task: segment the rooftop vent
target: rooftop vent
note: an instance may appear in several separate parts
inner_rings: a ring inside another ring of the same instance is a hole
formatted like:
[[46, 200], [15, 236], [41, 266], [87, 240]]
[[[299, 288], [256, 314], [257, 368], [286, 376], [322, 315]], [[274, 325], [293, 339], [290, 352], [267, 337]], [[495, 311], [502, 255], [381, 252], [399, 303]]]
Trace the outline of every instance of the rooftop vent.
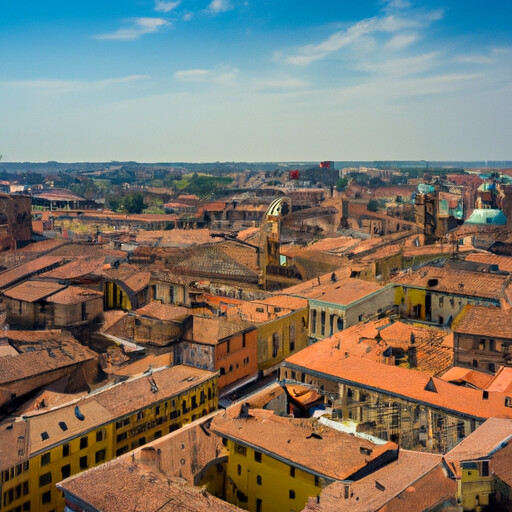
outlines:
[[158, 387], [154, 379], [155, 378], [150, 378], [149, 380], [151, 391], [151, 392], [156, 393], [158, 392]]
[[381, 484], [381, 483], [376, 480], [375, 482], [375, 486], [378, 490], [383, 491], [386, 489], [385, 486]]
[[45, 431], [41, 433], [41, 438], [43, 441], [49, 439], [49, 434]]
[[431, 376], [424, 389], [431, 392], [437, 393], [437, 389], [433, 380]]
[[321, 435], [313, 432], [314, 433], [312, 433], [308, 436], [305, 438], [308, 439], [313, 438], [321, 440], [323, 439]]
[[432, 279], [428, 279], [427, 284], [428, 287], [433, 287], [438, 285], [439, 284], [439, 280], [436, 278], [430, 278]]
[[76, 406], [75, 407], [74, 411], [76, 418], [80, 421], [84, 421], [85, 419], [85, 417], [81, 412], [78, 405]]
[[483, 391], [483, 400], [488, 400], [489, 395], [488, 391], [484, 390]]
[[360, 453], [366, 455], [371, 455], [373, 451], [371, 448], [361, 446], [360, 449]]
[[62, 431], [67, 431], [68, 429], [68, 427], [66, 423], [62, 421], [58, 423], [58, 424]]

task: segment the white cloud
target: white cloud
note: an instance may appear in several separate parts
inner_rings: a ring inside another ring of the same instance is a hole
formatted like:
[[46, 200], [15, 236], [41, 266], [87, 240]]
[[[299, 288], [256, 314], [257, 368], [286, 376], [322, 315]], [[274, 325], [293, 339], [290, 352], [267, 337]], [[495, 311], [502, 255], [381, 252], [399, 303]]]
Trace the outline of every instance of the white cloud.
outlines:
[[413, 18], [402, 18], [391, 15], [382, 18], [376, 17], [362, 20], [354, 24], [344, 31], [338, 31], [321, 43], [306, 45], [300, 48], [297, 54], [286, 58], [287, 62], [300, 65], [307, 65], [315, 61], [322, 60], [330, 54], [343, 48], [355, 43], [364, 36], [379, 32], [392, 33], [400, 30], [417, 27], [421, 24], [419, 21]]
[[412, 44], [417, 41], [419, 37], [417, 33], [404, 33], [402, 34], [398, 34], [393, 37], [386, 43], [386, 47], [387, 47], [393, 50], [400, 50]]
[[217, 14], [223, 12], [229, 11], [229, 10], [233, 9], [233, 7], [230, 1], [231, 0], [212, 0], [207, 9], [210, 13]]
[[175, 78], [181, 81], [186, 82], [201, 82], [205, 81], [210, 73], [210, 71], [205, 69], [193, 69], [189, 70], [176, 71], [174, 74]]
[[95, 90], [119, 84], [124, 84], [142, 80], [150, 79], [151, 77], [147, 75], [129, 75], [129, 76], [92, 81], [80, 81], [49, 79], [39, 79], [19, 81], [0, 82], [0, 85], [7, 87], [36, 89], [41, 90], [57, 90], [62, 92], [77, 91]]
[[184, 82], [188, 82], [203, 83], [207, 82], [225, 86], [230, 86], [235, 85], [239, 72], [238, 68], [226, 68], [213, 70], [201, 69], [180, 70], [175, 72], [174, 75], [177, 80]]
[[262, 88], [275, 89], [292, 89], [308, 87], [309, 83], [303, 80], [290, 78], [292, 79], [271, 80], [267, 80], [260, 82], [259, 86]]
[[371, 72], [393, 76], [401, 76], [420, 73], [432, 68], [436, 64], [435, 59], [439, 54], [436, 52], [431, 52], [431, 53], [398, 59], [394, 59], [382, 60], [370, 63], [368, 62], [359, 64], [358, 69], [369, 72]]
[[179, 6], [181, 2], [180, 0], [176, 1], [172, 1], [156, 0], [154, 10], [158, 12], [168, 13], [175, 9]]
[[95, 39], [106, 40], [133, 40], [138, 38], [143, 35], [156, 32], [161, 28], [169, 25], [168, 21], [162, 18], [142, 17], [138, 18], [133, 18], [126, 21], [131, 25], [129, 26], [120, 28], [113, 32], [95, 36]]
[[192, 12], [188, 12], [183, 15], [183, 20], [185, 21], [189, 21], [194, 17], [194, 13]]

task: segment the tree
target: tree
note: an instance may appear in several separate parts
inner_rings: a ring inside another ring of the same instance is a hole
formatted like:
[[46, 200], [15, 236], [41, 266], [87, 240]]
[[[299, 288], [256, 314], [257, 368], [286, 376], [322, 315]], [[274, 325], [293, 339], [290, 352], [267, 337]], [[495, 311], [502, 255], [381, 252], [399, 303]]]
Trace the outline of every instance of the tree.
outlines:
[[144, 200], [144, 196], [140, 193], [136, 192], [123, 197], [123, 203], [124, 209], [129, 213], [136, 214], [140, 214], [145, 207]]
[[368, 202], [367, 206], [367, 210], [371, 212], [377, 212], [379, 208], [379, 204], [377, 200], [373, 199], [372, 199]]
[[348, 179], [345, 177], [341, 178], [339, 178], [336, 184], [336, 190], [339, 192], [344, 191], [346, 188], [348, 184]]

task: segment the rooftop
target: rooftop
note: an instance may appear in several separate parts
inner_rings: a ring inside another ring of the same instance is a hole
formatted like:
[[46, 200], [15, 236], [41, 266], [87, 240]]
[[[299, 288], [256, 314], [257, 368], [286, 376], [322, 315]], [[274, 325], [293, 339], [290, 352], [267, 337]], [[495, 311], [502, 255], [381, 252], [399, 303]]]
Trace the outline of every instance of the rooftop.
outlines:
[[0, 288], [4, 288], [10, 285], [12, 285], [24, 278], [45, 270], [49, 270], [51, 267], [55, 266], [64, 261], [62, 257], [58, 256], [43, 256], [33, 260], [22, 264], [7, 270], [0, 272]]
[[460, 468], [460, 462], [467, 460], [473, 460], [488, 456], [508, 443], [512, 437], [512, 419], [507, 419], [491, 417], [479, 427], [445, 455], [445, 460], [449, 463], [456, 474], [459, 474]]
[[254, 328], [250, 322], [239, 320], [228, 319], [224, 317], [219, 317], [211, 318], [199, 316], [193, 316], [193, 324], [191, 338], [193, 341], [215, 345], [219, 342], [236, 334], [249, 330], [253, 330]]
[[164, 321], [181, 321], [193, 313], [189, 308], [177, 306], [170, 304], [163, 304], [156, 301], [152, 301], [145, 306], [136, 310], [136, 314], [150, 317]]
[[318, 278], [284, 289], [280, 294], [292, 295], [315, 300], [334, 303], [346, 306], [383, 289], [383, 287], [375, 283], [355, 278], [341, 277], [339, 279], [337, 271]]
[[67, 286], [56, 282], [52, 282], [37, 280], [29, 280], [4, 292], [4, 295], [9, 298], [26, 302], [34, 302], [45, 298], [63, 289]]
[[506, 284], [509, 276], [496, 274], [466, 271], [432, 266], [426, 266], [415, 272], [411, 270], [398, 274], [393, 280], [396, 284], [419, 288], [429, 289], [434, 292], [440, 292], [461, 295], [478, 297], [497, 300], [501, 297], [502, 289]]
[[481, 306], [466, 305], [455, 319], [451, 327], [455, 333], [467, 334], [477, 336], [489, 336], [506, 339], [512, 339], [512, 309], [506, 309], [492, 308]]
[[381, 463], [385, 457], [396, 458], [398, 448], [396, 444], [390, 442], [380, 445], [374, 444], [367, 440], [325, 427], [318, 428], [312, 420], [286, 418], [275, 415], [273, 411], [258, 409], [249, 409], [248, 417], [235, 416], [236, 407], [234, 409], [217, 415], [212, 421], [211, 428], [218, 435], [232, 439], [283, 460], [294, 466], [300, 467], [318, 475], [333, 480], [342, 480], [356, 477], [357, 473], [366, 468], [372, 463]]
[[[456, 489], [456, 482], [448, 478], [442, 467], [442, 456], [404, 450], [400, 450], [398, 458], [390, 463], [358, 481], [348, 484], [348, 494], [345, 499], [345, 483], [335, 482], [328, 486], [322, 491], [319, 504], [313, 503], [307, 506], [303, 511], [328, 512], [340, 512], [344, 511], [363, 512], [382, 510], [390, 511], [404, 510], [402, 511], [425, 510], [441, 502], [455, 497]], [[389, 505], [394, 499], [400, 500], [402, 509]]]
[[91, 300], [100, 299], [104, 296], [102, 292], [81, 287], [75, 286], [70, 286], [65, 289], [58, 292], [48, 298], [48, 302], [58, 304], [68, 305], [73, 304], [77, 304]]
[[[191, 387], [196, 386], [214, 377], [215, 373], [193, 367], [179, 365], [136, 377], [94, 392], [70, 404], [50, 410], [40, 409], [23, 417], [4, 421], [0, 426], [0, 460], [1, 468], [8, 467], [19, 459], [16, 447], [17, 432], [21, 429], [25, 431], [25, 437], [29, 439], [26, 456], [48, 449], [64, 440], [81, 434], [124, 415], [143, 409], [170, 396], [177, 395]], [[83, 418], [79, 420], [75, 407], [78, 407]], [[61, 422], [66, 424], [67, 429], [62, 429]], [[17, 355], [11, 359], [22, 357]], [[6, 428], [13, 424], [13, 428]]]
[[291, 356], [285, 362], [285, 366], [290, 367], [306, 368], [331, 379], [347, 382], [386, 394], [397, 396], [405, 400], [428, 404], [434, 407], [481, 419], [494, 417], [512, 418], [512, 408], [505, 405], [506, 394], [491, 391], [485, 399], [481, 390], [458, 386], [421, 372], [400, 367], [382, 364], [362, 357], [346, 356], [343, 351], [319, 346], [321, 344], [314, 344]]

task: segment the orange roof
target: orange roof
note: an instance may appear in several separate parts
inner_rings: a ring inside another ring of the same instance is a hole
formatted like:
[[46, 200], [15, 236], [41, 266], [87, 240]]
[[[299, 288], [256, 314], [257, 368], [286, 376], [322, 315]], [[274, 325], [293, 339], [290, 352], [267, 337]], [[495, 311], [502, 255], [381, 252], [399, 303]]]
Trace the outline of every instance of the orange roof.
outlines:
[[[405, 400], [427, 403], [433, 407], [440, 408], [476, 418], [488, 418], [494, 416], [508, 418], [512, 418], [512, 408], [505, 405], [506, 394], [500, 393], [488, 393], [488, 398], [484, 400], [482, 391], [450, 384], [442, 380], [417, 371], [383, 364], [366, 359], [352, 356], [346, 357], [342, 350], [327, 350], [319, 343], [308, 347], [288, 358], [285, 362], [285, 366], [309, 369], [336, 381], [349, 382], [356, 386], [364, 386], [385, 394], [396, 395]], [[433, 384], [436, 391], [427, 390], [427, 384]]]
[[[442, 380], [456, 384], [467, 383], [476, 388], [481, 389], [487, 389], [487, 386], [493, 378], [491, 375], [481, 372], [466, 368], [456, 367], [452, 367], [440, 377]], [[492, 391], [504, 391], [496, 389]]]
[[485, 389], [489, 391], [495, 391], [507, 393], [507, 394], [512, 393], [512, 368], [503, 366], [498, 369], [495, 375], [488, 384]]
[[502, 288], [505, 284], [509, 276], [503, 275], [466, 271], [430, 266], [426, 266], [417, 271], [413, 272], [410, 270], [397, 275], [393, 280], [396, 284], [418, 288], [428, 289], [435, 292], [442, 292], [457, 295], [461, 295], [478, 297], [490, 299], [499, 300]]
[[59, 304], [77, 304], [91, 300], [100, 299], [104, 296], [102, 292], [81, 287], [74, 286], [70, 286], [63, 290], [62, 290], [48, 298], [48, 302]]
[[[338, 271], [334, 273], [328, 273], [320, 278], [315, 279], [284, 289], [281, 294], [300, 296], [304, 298], [344, 305], [348, 305], [383, 289], [379, 284], [355, 278], [339, 278]], [[336, 275], [336, 280], [332, 280], [332, 274]]]
[[105, 257], [99, 257], [97, 258], [79, 258], [53, 270], [40, 275], [43, 278], [66, 279], [74, 279], [98, 272], [103, 268]]
[[465, 305], [452, 324], [452, 328], [455, 333], [462, 333], [477, 336], [489, 336], [506, 339], [512, 339], [512, 309], [503, 309], [481, 306]]
[[149, 283], [151, 277], [151, 273], [146, 271], [141, 271], [134, 267], [130, 268], [124, 266], [119, 268], [106, 270], [104, 271], [104, 275], [108, 278], [122, 283], [134, 292], [137, 293], [145, 288]]
[[149, 316], [161, 320], [167, 321], [178, 320], [182, 320], [193, 313], [191, 310], [185, 307], [176, 306], [171, 304], [163, 304], [156, 301], [152, 301], [145, 306], [136, 310], [138, 315]]
[[468, 255], [465, 259], [469, 261], [488, 264], [493, 265], [498, 265], [500, 271], [512, 272], [512, 257], [506, 256], [497, 255], [489, 253], [473, 253]]
[[40, 272], [50, 267], [54, 266], [63, 261], [63, 258], [56, 256], [43, 256], [33, 260], [4, 271], [0, 273], [0, 288], [4, 288], [20, 280], [38, 272]]
[[221, 436], [230, 438], [264, 452], [272, 457], [286, 461], [289, 465], [307, 468], [310, 472], [330, 479], [341, 480], [347, 479], [363, 469], [387, 456], [392, 458], [396, 457], [398, 446], [393, 442], [377, 445], [367, 440], [325, 427], [320, 432], [309, 419], [298, 419], [279, 417], [269, 410], [249, 409], [249, 417], [235, 417], [236, 408], [233, 409], [217, 415], [212, 421], [211, 430]]
[[4, 292], [4, 296], [17, 300], [27, 302], [34, 302], [45, 298], [65, 288], [65, 285], [53, 282], [34, 280], [29, 280]]
[[240, 320], [235, 321], [224, 317], [218, 317], [212, 318], [197, 316], [193, 316], [192, 340], [198, 342], [215, 345], [220, 341], [241, 332], [254, 329], [251, 323]]
[[460, 462], [467, 460], [473, 460], [488, 456], [505, 442], [508, 442], [512, 437], [512, 420], [510, 419], [491, 417], [464, 439], [456, 446], [445, 455], [445, 459], [454, 469], [456, 474], [460, 476]]

